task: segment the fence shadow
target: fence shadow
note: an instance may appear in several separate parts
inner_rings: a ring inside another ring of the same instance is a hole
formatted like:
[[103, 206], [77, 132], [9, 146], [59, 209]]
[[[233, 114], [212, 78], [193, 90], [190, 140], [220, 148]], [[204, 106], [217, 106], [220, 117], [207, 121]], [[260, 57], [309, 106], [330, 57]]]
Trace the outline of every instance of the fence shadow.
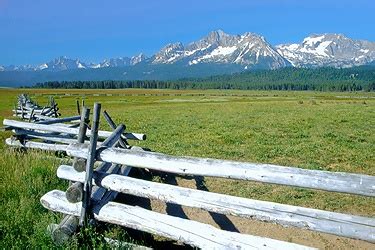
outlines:
[[[194, 180], [197, 189], [204, 191], [209, 191], [205, 183], [205, 180], [203, 176], [197, 176], [191, 177], [178, 175], [162, 172], [153, 171], [148, 173], [144, 170], [144, 175], [140, 177], [144, 179], [147, 174], [147, 180], [152, 181], [152, 176], [158, 176], [163, 183], [177, 186], [178, 185], [176, 177], [187, 179]], [[208, 212], [216, 224], [223, 230], [234, 232], [240, 232], [230, 219], [225, 215], [213, 212]], [[181, 205], [177, 204], [170, 203], [166, 203], [166, 214], [186, 219], [189, 219], [183, 209]]]
[[[147, 245], [152, 245], [154, 249], [195, 249], [188, 245], [181, 245], [172, 240], [165, 239], [161, 240], [155, 240], [153, 235], [151, 234], [128, 228], [127, 229], [127, 235], [134, 239], [135, 239], [144, 243]], [[152, 181], [154, 175], [161, 177], [165, 183], [173, 184], [177, 184], [176, 177], [174, 176], [167, 176], [163, 173], [154, 173], [148, 172], [142, 169], [133, 168], [129, 174], [129, 176], [140, 178], [145, 180]], [[116, 200], [126, 204], [138, 206], [152, 211], [151, 200], [147, 198], [120, 193], [119, 194], [116, 199]], [[166, 203], [166, 210], [167, 214], [178, 217], [187, 219], [187, 217], [183, 210], [181, 206], [176, 204]]]
[[[234, 232], [240, 232], [232, 222], [226, 215], [220, 214], [213, 212], [209, 212], [210, 215], [215, 222], [221, 229]], [[196, 188], [199, 190], [205, 191], [209, 191], [205, 183], [205, 180], [203, 176], [194, 176], [193, 180], [194, 179], [196, 184]]]

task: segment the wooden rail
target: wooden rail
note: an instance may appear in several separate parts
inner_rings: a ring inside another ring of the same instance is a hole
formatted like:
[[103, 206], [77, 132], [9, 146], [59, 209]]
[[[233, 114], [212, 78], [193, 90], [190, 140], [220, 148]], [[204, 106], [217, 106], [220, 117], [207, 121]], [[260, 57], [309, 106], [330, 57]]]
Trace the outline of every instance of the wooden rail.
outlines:
[[[24, 129], [28, 129], [44, 131], [62, 133], [64, 133], [78, 136], [79, 131], [79, 128], [74, 128], [63, 126], [59, 124], [39, 124], [24, 122], [5, 119], [3, 121], [3, 125], [14, 128]], [[129, 140], [143, 140], [147, 139], [145, 134], [133, 133], [124, 133], [125, 138]], [[112, 134], [110, 133], [112, 132], [99, 130], [98, 132], [98, 136], [103, 138], [107, 138]], [[88, 130], [86, 134], [89, 138], [92, 134], [92, 130]]]
[[[152, 199], [158, 199], [165, 202], [200, 208], [212, 212], [271, 222], [285, 226], [291, 226], [352, 238], [375, 242], [375, 218], [364, 217], [301, 207], [237, 197], [175, 186], [147, 181], [119, 175], [110, 175], [100, 172], [95, 172], [93, 184], [112, 190], [119, 192]], [[75, 171], [71, 166], [61, 165], [57, 171], [57, 177], [64, 179], [83, 183], [85, 179], [83, 174]]]
[[[314, 249], [309, 247], [262, 237], [248, 235], [225, 231], [221, 230], [209, 225], [189, 220], [158, 213], [141, 208], [113, 202], [109, 202], [103, 206], [98, 206], [94, 207], [94, 216], [97, 220], [127, 227], [158, 235], [183, 242], [193, 246], [205, 249]], [[79, 216], [82, 205], [79, 203], [72, 204], [66, 200], [64, 192], [53, 190], [44, 195], [41, 199], [42, 205], [46, 208], [53, 211], [72, 215]]]
[[[144, 168], [184, 175], [194, 175], [256, 181], [293, 186], [317, 189], [329, 191], [348, 193], [369, 196], [375, 196], [375, 177], [367, 175], [304, 169], [266, 164], [239, 162], [206, 158], [188, 157], [179, 157], [159, 153], [130, 151], [125, 149], [113, 148], [101, 148], [97, 155], [97, 160], [122, 164], [126, 164], [135, 167]], [[85, 158], [89, 145], [73, 143], [68, 146], [66, 150], [68, 155], [78, 157]]]

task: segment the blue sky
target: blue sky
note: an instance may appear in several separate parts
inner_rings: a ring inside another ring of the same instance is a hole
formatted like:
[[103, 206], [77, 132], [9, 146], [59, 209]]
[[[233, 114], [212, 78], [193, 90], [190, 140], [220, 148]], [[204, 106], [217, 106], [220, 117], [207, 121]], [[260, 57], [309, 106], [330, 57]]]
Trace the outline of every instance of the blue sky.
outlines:
[[375, 0], [358, 0], [352, 1], [342, 0], [326, 1], [318, 0], [311, 1], [295, 0], [255, 0], [251, 1], [205, 0], [180, 1], [176, 0], [136, 0], [132, 1], [124, 0], [103, 1], [95, 0], [88, 1], [84, 0], [0, 0], [0, 65], [19, 64], [37, 64], [45, 62], [62, 55], [90, 62], [98, 62], [106, 58], [134, 55], [141, 52], [150, 55], [154, 53], [167, 43], [180, 41], [186, 43], [197, 40], [213, 30], [221, 29], [230, 34], [240, 34], [248, 31], [263, 35], [273, 45], [289, 42], [299, 42], [310, 33], [323, 33], [327, 32], [342, 33], [352, 38], [375, 41]]

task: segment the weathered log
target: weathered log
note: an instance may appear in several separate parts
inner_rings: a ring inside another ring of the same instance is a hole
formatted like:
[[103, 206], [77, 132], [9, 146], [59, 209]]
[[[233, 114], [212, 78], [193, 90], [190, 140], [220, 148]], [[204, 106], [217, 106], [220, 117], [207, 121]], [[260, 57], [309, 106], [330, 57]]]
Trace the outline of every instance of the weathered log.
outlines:
[[[85, 172], [79, 172], [75, 170], [70, 166], [62, 165], [58, 168], [61, 169], [57, 171], [57, 177], [76, 182], [68, 188], [66, 192], [66, 196], [67, 200], [73, 203], [77, 202], [82, 201], [82, 183], [84, 183], [85, 177]], [[106, 189], [96, 184], [96, 180], [100, 184], [100, 178], [107, 175], [112, 174], [118, 174], [116, 173], [122, 174], [123, 172], [120, 167], [120, 165], [114, 164], [108, 164], [104, 163], [101, 165], [109, 165], [109, 168], [105, 169], [103, 172], [95, 170], [93, 176], [92, 184], [97, 186], [92, 188], [91, 200], [92, 199], [96, 201], [100, 201], [101, 199], [107, 191]], [[77, 174], [77, 178], [62, 178], [68, 173], [69, 175], [70, 171]]]
[[53, 230], [51, 235], [53, 240], [57, 245], [61, 245], [69, 240], [69, 239], [76, 231], [78, 227], [78, 218], [72, 215], [66, 215], [57, 227]]
[[[162, 214], [141, 208], [113, 202], [110, 202], [102, 206], [96, 206], [94, 209], [94, 216], [97, 220], [111, 223], [147, 232], [183, 242], [186, 244], [204, 249], [248, 249], [252, 248], [271, 249], [310, 249], [309, 247], [267, 238], [225, 231], [221, 230], [209, 225], [198, 222]], [[41, 199], [41, 204], [46, 208], [53, 211], [77, 216], [81, 213], [79, 203], [69, 203], [66, 199], [63, 191], [53, 190], [44, 195]]]
[[[63, 126], [63, 124], [53, 124], [49, 125], [39, 124], [24, 122], [17, 121], [5, 119], [4, 118], [3, 123], [4, 125], [9, 126], [16, 128], [29, 129], [42, 130], [52, 132], [66, 133], [69, 134], [78, 135], [80, 129], [76, 128], [71, 128]], [[131, 133], [125, 133], [124, 135], [127, 139], [138, 140], [143, 140], [147, 137], [143, 134]], [[107, 131], [98, 131], [99, 137], [102, 137], [106, 138], [111, 135], [111, 132]], [[88, 130], [86, 135], [91, 137], [91, 130]]]
[[270, 202], [258, 201], [209, 192], [202, 191], [146, 181], [124, 176], [116, 175], [108, 175], [102, 179], [101, 184], [104, 187], [116, 191], [146, 198], [159, 199], [165, 202], [169, 202], [187, 206], [201, 208], [213, 212], [234, 215], [249, 218], [254, 218], [265, 221], [269, 221], [286, 226], [294, 226], [320, 232], [357, 239], [363, 240], [375, 243], [375, 219], [371, 218], [345, 214], [287, 205]]
[[[22, 119], [24, 119], [24, 112], [22, 112], [21, 115]], [[21, 110], [23, 110], [24, 109], [23, 104], [22, 102], [21, 104]]]
[[101, 145], [101, 147], [113, 147], [118, 141], [121, 137], [121, 135], [125, 129], [125, 126], [122, 124], [120, 124], [113, 132], [110, 136], [105, 139]]
[[92, 181], [93, 169], [96, 156], [96, 151], [98, 136], [100, 117], [101, 103], [95, 103], [93, 112], [92, 131], [92, 135], [90, 138], [90, 144], [89, 148], [88, 153], [85, 158], [87, 158], [86, 167], [85, 180], [83, 188], [83, 192], [82, 208], [79, 221], [80, 226], [85, 226], [87, 222], [87, 219], [90, 215], [91, 210], [90, 206], [91, 206], [90, 200], [92, 188]]
[[80, 116], [72, 116], [70, 117], [59, 118], [55, 118], [45, 121], [40, 121], [36, 123], [38, 124], [55, 124], [74, 121], [80, 120]]
[[77, 112], [79, 116], [81, 116], [80, 105], [78, 98], [76, 101]]
[[[133, 151], [125, 149], [115, 148], [108, 148], [100, 150], [97, 155], [98, 160], [136, 167], [143, 168], [147, 168], [160, 171], [186, 175], [196, 175], [255, 181], [316, 189], [369, 196], [375, 196], [375, 176], [338, 172], [333, 172], [316, 170], [312, 170], [290, 167], [286, 167], [268, 164], [251, 163], [203, 158], [187, 157], [179, 157], [158, 153], [143, 151]], [[72, 156], [81, 157], [85, 157], [88, 148], [88, 144], [70, 144], [67, 148], [67, 154]]]
[[[104, 146], [109, 146], [111, 147], [115, 145], [120, 137], [120, 136], [124, 130], [124, 126], [123, 125], [119, 125], [112, 134], [112, 135], [107, 138], [102, 144]], [[117, 173], [120, 168], [120, 165], [116, 164], [112, 164], [102, 163], [102, 165], [98, 168], [97, 169], [101, 170], [105, 170], [107, 174]], [[105, 195], [106, 192], [111, 192], [113, 191], [108, 191], [104, 189], [99, 189], [94, 190], [96, 191], [92, 193], [91, 197], [95, 200], [100, 201], [100, 198]], [[118, 195], [114, 193], [109, 196], [114, 198], [114, 197]], [[87, 178], [87, 164], [86, 165], [86, 173], [85, 178]], [[93, 179], [92, 178], [93, 172], [89, 178]], [[107, 168], [108, 166], [108, 169], [104, 169]]]
[[66, 194], [66, 198], [69, 202], [74, 203], [76, 203], [82, 201], [83, 195], [83, 187], [82, 183], [78, 182], [76, 182], [69, 186], [65, 194]]
[[75, 158], [73, 162], [73, 167], [76, 171], [80, 172], [84, 172], [86, 167], [87, 161], [86, 163], [86, 159], [82, 158]]
[[20, 147], [25, 148], [29, 148], [45, 150], [50, 151], [66, 151], [68, 145], [56, 144], [43, 143], [39, 142], [27, 141], [23, 143], [13, 138], [7, 138], [5, 142], [6, 142], [7, 145], [12, 146]]
[[[59, 119], [60, 118], [56, 118], [44, 115], [35, 114], [34, 113], [32, 117], [30, 114], [31, 113], [27, 113], [25, 111], [22, 115], [18, 114], [19, 115], [12, 115], [15, 116], [20, 117], [26, 119], [36, 118], [41, 121], [55, 121]], [[47, 124], [49, 123], [44, 123]], [[42, 124], [41, 122], [40, 124]]]
[[28, 122], [32, 122], [31, 121], [34, 117], [33, 118], [34, 113], [34, 109], [32, 109], [30, 115]]
[[[375, 219], [373, 218], [345, 214], [276, 203], [243, 198], [175, 186], [147, 181], [124, 176], [111, 174], [111, 175], [101, 172], [95, 172], [93, 184], [115, 191], [151, 199], [158, 199], [165, 202], [200, 208], [212, 212], [271, 222], [285, 226], [290, 226], [357, 239], [365, 240], [371, 242], [375, 242]], [[80, 182], [84, 182], [84, 176], [77, 172], [70, 166], [62, 165], [57, 169], [57, 174], [59, 178]]]
[[[117, 127], [115, 123], [110, 116], [106, 110], [105, 111], [104, 109], [103, 114], [107, 122], [112, 129], [115, 129]], [[128, 144], [125, 138], [120, 138], [119, 140], [119, 144], [120, 144], [122, 148], [128, 148]], [[126, 126], [124, 124], [124, 126], [126, 130]]]
[[[78, 140], [71, 138], [69, 138], [65, 136], [61, 136], [57, 135], [53, 136], [49, 135], [45, 136], [46, 135], [33, 135], [23, 134], [25, 140], [26, 139], [41, 139], [48, 142], [55, 142], [65, 144], [69, 144], [74, 143]], [[23, 135], [21, 134], [15, 134], [18, 135]]]

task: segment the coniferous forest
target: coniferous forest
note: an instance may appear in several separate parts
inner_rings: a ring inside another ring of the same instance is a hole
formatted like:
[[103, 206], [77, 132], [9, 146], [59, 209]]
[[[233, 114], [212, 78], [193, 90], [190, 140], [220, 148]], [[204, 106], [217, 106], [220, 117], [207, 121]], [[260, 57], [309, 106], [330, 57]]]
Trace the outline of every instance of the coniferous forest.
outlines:
[[291, 67], [274, 70], [264, 70], [250, 71], [226, 75], [220, 75], [203, 78], [187, 78], [183, 79], [166, 81], [152, 80], [115, 80], [93, 81], [51, 81], [42, 83], [38, 83], [33, 86], [35, 88], [49, 88], [108, 89], [135, 88], [162, 89], [230, 89], [253, 90], [302, 90], [325, 91], [375, 91], [375, 66], [360, 66], [357, 67], [341, 69], [333, 68], [291, 68]]

